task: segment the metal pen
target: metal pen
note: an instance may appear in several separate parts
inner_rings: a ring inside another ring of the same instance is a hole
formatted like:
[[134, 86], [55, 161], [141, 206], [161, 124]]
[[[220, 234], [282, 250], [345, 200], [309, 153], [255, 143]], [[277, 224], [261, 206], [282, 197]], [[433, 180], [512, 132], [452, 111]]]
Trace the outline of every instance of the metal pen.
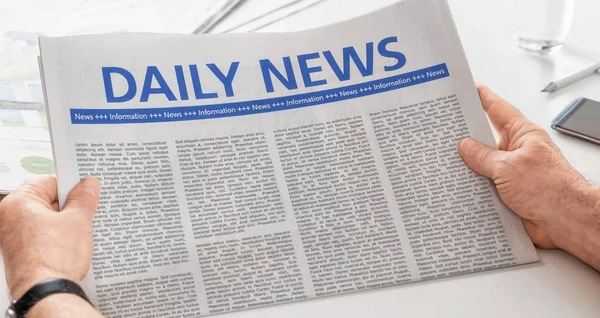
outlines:
[[596, 62], [598, 63], [592, 64], [561, 79], [552, 82], [547, 85], [541, 92], [553, 92], [571, 84], [580, 80], [595, 73], [600, 72], [600, 62]]

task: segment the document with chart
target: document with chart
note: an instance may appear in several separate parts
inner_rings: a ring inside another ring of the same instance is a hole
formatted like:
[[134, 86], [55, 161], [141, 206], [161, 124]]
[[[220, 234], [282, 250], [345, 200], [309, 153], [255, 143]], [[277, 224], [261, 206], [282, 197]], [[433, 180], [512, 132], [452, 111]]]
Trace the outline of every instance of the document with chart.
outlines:
[[82, 177], [95, 176], [102, 182], [101, 200], [93, 222], [94, 257], [83, 287], [99, 310], [108, 317], [194, 317], [501, 268], [538, 261], [537, 254], [519, 219], [501, 203], [492, 182], [467, 169], [456, 151], [458, 140], [470, 136], [492, 146], [496, 143], [481, 106], [446, 0], [403, 0], [388, 8], [345, 22], [313, 30], [283, 34], [175, 35], [157, 34], [108, 34], [40, 39], [42, 71], [61, 203]]

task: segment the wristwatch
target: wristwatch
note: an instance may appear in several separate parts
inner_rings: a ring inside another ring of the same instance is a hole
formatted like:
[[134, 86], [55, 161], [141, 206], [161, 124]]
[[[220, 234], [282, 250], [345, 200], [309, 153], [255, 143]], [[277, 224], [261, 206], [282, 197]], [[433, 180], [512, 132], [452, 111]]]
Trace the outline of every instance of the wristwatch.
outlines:
[[48, 279], [37, 284], [30, 289], [18, 300], [13, 300], [6, 312], [5, 318], [24, 318], [29, 310], [42, 299], [50, 295], [58, 293], [67, 293], [74, 294], [82, 298], [91, 304], [84, 291], [77, 283], [64, 279]]

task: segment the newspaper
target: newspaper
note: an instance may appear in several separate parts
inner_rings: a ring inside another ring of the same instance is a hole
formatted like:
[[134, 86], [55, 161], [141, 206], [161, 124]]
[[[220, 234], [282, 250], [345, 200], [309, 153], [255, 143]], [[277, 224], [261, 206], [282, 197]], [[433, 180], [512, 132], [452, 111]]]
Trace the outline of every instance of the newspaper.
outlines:
[[42, 103], [43, 98], [41, 86], [39, 82], [16, 82], [18, 83], [0, 82], [0, 198], [4, 195], [17, 188], [27, 180], [40, 174], [55, 173], [45, 108]]
[[41, 61], [61, 203], [83, 176], [97, 176], [102, 182], [101, 200], [94, 221], [94, 253], [91, 267], [83, 288], [106, 317], [192, 317], [513, 266], [539, 260], [519, 218], [502, 204], [490, 181], [468, 170], [457, 153], [457, 142], [468, 135], [493, 146], [495, 141], [483, 110], [447, 4], [444, 0], [405, 0], [382, 10], [348, 21], [314, 30], [285, 34], [235, 34], [199, 36], [147, 34], [116, 34], [40, 39]]

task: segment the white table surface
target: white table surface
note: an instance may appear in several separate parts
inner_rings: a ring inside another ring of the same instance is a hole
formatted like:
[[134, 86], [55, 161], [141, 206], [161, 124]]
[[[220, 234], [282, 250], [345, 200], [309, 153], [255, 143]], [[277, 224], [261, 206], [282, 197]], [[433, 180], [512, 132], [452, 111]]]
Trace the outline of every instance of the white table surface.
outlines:
[[[334, 317], [503, 317], [600, 317], [600, 273], [562, 251], [539, 251], [541, 263], [457, 277], [322, 298], [222, 315], [227, 318]], [[596, 75], [553, 94], [544, 94], [539, 91], [553, 78], [594, 60], [600, 60], [600, 40], [597, 34], [600, 29], [600, 0], [577, 0], [575, 19], [564, 50], [550, 57], [538, 57], [525, 54], [517, 49], [511, 37], [513, 0], [449, 0], [464, 47], [476, 81], [487, 85], [520, 108], [525, 115], [548, 131], [572, 164], [590, 180], [600, 183], [600, 147], [586, 142], [562, 135], [550, 129], [550, 121], [569, 101], [581, 96], [600, 100], [600, 75]], [[268, 26], [260, 31], [292, 31], [310, 28], [353, 17], [394, 2], [394, 0], [328, 0], [305, 11]]]

